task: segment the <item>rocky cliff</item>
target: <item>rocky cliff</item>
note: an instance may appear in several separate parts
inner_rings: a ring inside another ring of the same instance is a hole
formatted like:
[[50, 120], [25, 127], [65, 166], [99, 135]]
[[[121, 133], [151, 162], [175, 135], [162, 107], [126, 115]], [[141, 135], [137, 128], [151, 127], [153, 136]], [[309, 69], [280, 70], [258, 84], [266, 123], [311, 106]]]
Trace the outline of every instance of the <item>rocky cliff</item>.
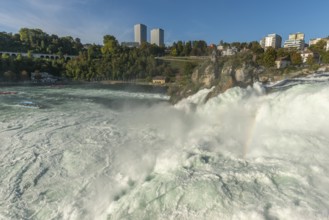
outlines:
[[171, 98], [172, 103], [176, 103], [181, 99], [193, 94], [194, 93], [203, 88], [209, 88], [215, 86], [215, 89], [210, 93], [208, 98], [215, 96], [222, 92], [223, 92], [232, 87], [236, 86], [240, 86], [245, 87], [249, 85], [252, 85], [255, 79], [258, 79], [259, 73], [263, 72], [263, 69], [255, 66], [252, 61], [252, 57], [244, 55], [242, 58], [237, 56], [233, 57], [224, 57], [218, 58], [216, 53], [213, 53], [209, 60], [204, 61], [202, 64], [195, 68], [191, 76], [191, 83], [184, 85], [176, 85], [169, 88], [169, 94]]
[[189, 84], [181, 85], [169, 88], [169, 94], [171, 97], [171, 102], [175, 103], [184, 98], [191, 95], [201, 89], [215, 87], [208, 95], [207, 100], [212, 97], [214, 97], [230, 88], [237, 86], [244, 87], [251, 86], [256, 81], [264, 83], [302, 76], [305, 76], [312, 73], [329, 71], [329, 66], [323, 66], [316, 70], [312, 70], [306, 67], [294, 68], [290, 69], [288, 68], [284, 69], [268, 68], [267, 69], [256, 64], [254, 55], [250, 53], [239, 53], [241, 54], [229, 57], [220, 57], [219, 59], [215, 53], [210, 58], [194, 69]]

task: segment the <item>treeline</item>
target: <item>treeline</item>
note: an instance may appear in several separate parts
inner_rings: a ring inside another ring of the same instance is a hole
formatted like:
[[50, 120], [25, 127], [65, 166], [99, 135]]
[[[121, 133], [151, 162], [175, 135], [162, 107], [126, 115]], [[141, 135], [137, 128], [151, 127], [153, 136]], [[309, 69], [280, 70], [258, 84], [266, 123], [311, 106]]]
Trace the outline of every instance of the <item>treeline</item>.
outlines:
[[[300, 66], [304, 64], [301, 52], [293, 49], [282, 48], [276, 49], [270, 47], [269, 46], [264, 53], [262, 53], [258, 60], [258, 63], [266, 67], [270, 67], [275, 66], [275, 61], [279, 58], [283, 58], [290, 61], [292, 66]], [[326, 42], [325, 40], [321, 40], [315, 44], [308, 47], [308, 51], [313, 53], [313, 55], [309, 55], [306, 59], [306, 65], [310, 66], [311, 67], [317, 68], [319, 64], [323, 63], [324, 64], [328, 64], [329, 62], [329, 51], [326, 51]]]
[[30, 80], [30, 76], [32, 72], [46, 72], [50, 73], [55, 76], [63, 76], [65, 73], [65, 60], [63, 59], [54, 60], [38, 59], [34, 59], [30, 57], [24, 57], [20, 55], [16, 57], [11, 57], [5, 54], [3, 54], [0, 59], [0, 81], [25, 81]]
[[[206, 41], [201, 40], [197, 40], [199, 41], [189, 41], [185, 42], [181, 41], [174, 42], [172, 46], [170, 48], [169, 46], [170, 55], [173, 56], [206, 56], [210, 55], [217, 46], [215, 45], [207, 45]], [[238, 52], [245, 49], [249, 49], [256, 53], [263, 53], [264, 51], [261, 47], [259, 43], [255, 41], [251, 42], [235, 42], [229, 43], [221, 41], [220, 41], [219, 45], [221, 45], [223, 50], [230, 48], [236, 48]]]
[[[247, 42], [235, 42], [229, 43], [220, 41], [220, 51], [224, 51], [228, 49], [232, 49], [237, 52], [246, 51], [251, 51], [254, 55], [254, 60], [257, 65], [264, 66], [269, 68], [275, 66], [275, 61], [280, 58], [283, 58], [290, 61], [292, 66], [300, 66], [304, 64], [301, 54], [301, 52], [295, 49], [287, 48], [281, 48], [277, 49], [271, 48], [267, 48], [265, 51], [257, 41]], [[203, 41], [188, 41], [186, 42], [180, 41], [172, 43], [174, 44], [169, 48], [171, 56], [204, 56], [211, 55], [215, 45], [209, 46]], [[307, 58], [306, 64], [310, 66], [319, 64], [320, 63], [329, 63], [329, 51], [326, 51], [326, 40], [321, 40], [313, 45], [307, 48], [309, 51], [314, 53], [314, 55]]]
[[24, 52], [41, 53], [63, 55], [78, 55], [81, 50], [82, 52], [83, 46], [79, 38], [74, 39], [70, 36], [60, 37], [54, 34], [50, 35], [46, 33], [39, 29], [35, 29], [21, 28], [17, 34], [8, 33], [4, 32], [0, 32], [0, 51], [20, 52]]
[[[28, 53], [28, 58], [20, 55], [12, 57], [5, 53], [2, 54], [0, 58], [0, 81], [22, 81], [29, 80], [32, 72], [48, 72], [56, 76], [65, 76], [65, 71], [66, 61], [64, 60], [63, 55], [77, 55], [84, 50], [79, 38], [74, 39], [71, 37], [60, 37], [56, 35], [50, 35], [39, 29], [35, 29], [21, 28], [17, 34], [2, 32], [0, 32], [0, 51], [9, 52]], [[55, 54], [59, 55], [60, 59], [52, 60], [33, 58], [32, 53], [36, 53]]]
[[[166, 47], [160, 47], [146, 43], [137, 48], [131, 48], [120, 45], [114, 36], [108, 35], [104, 36], [103, 41], [103, 45], [82, 45], [79, 38], [74, 39], [71, 37], [59, 37], [56, 35], [49, 35], [39, 29], [32, 29], [22, 28], [18, 34], [5, 33], [5, 32], [0, 33], [0, 51], [29, 53], [27, 54], [35, 53], [58, 54], [60, 59], [54, 60], [34, 58], [32, 56], [24, 57], [20, 55], [13, 57], [3, 53], [0, 59], [0, 80], [10, 81], [25, 80], [30, 77], [31, 72], [48, 72], [53, 75], [70, 78], [78, 80], [104, 80], [108, 79], [113, 80], [151, 80], [152, 77], [160, 75], [169, 78], [174, 77], [175, 71], [168, 63], [156, 59], [157, 56], [164, 56]], [[64, 54], [73, 55], [77, 55], [77, 58], [67, 61], [63, 59]]]
[[[214, 51], [219, 53], [228, 49], [232, 49], [237, 52], [247, 51], [245, 58], [254, 64], [270, 68], [275, 66], [275, 61], [279, 58], [284, 58], [290, 61], [292, 66], [303, 66], [303, 62], [300, 51], [283, 48], [277, 49], [271, 48], [263, 49], [257, 41], [249, 42], [241, 42], [226, 43], [222, 41], [219, 43], [220, 47], [218, 52], [216, 45], [208, 45], [204, 40], [190, 41], [184, 42], [182, 41], [174, 42], [172, 46], [166, 48], [144, 43], [139, 47], [131, 47], [121, 46], [115, 37], [111, 35], [107, 35], [103, 37], [103, 45], [89, 44], [83, 45], [79, 38], [74, 39], [70, 36], [64, 37], [60, 37], [56, 35], [50, 35], [39, 29], [33, 29], [23, 28], [16, 34], [0, 32], [0, 51], [28, 53], [29, 57], [24, 57], [20, 55], [13, 57], [9, 56], [4, 52], [0, 58], [0, 80], [7, 80], [12, 81], [29, 79], [31, 72], [48, 72], [52, 75], [80, 80], [122, 80], [126, 81], [137, 80], [144, 80], [149, 81], [155, 76], [163, 76], [169, 79], [175, 79], [176, 74], [183, 74], [189, 77], [197, 63], [186, 62], [183, 69], [178, 65], [173, 65], [163, 59], [157, 59], [157, 57], [166, 55], [175, 56], [207, 56], [212, 55]], [[329, 51], [325, 51], [326, 41], [322, 40], [316, 44], [309, 47], [308, 49], [316, 54], [307, 58], [306, 64], [312, 66], [321, 63], [329, 63]], [[33, 58], [32, 53], [58, 54], [60, 58], [56, 60]], [[76, 58], [68, 61], [63, 58], [63, 55], [76, 55]], [[228, 59], [219, 55], [219, 61], [224, 62]], [[238, 58], [235, 62], [240, 62]]]
[[173, 44], [170, 48], [170, 55], [173, 56], [205, 56], [209, 55], [211, 51], [210, 50], [208, 47], [206, 42], [202, 40], [197, 40], [199, 41], [189, 41], [185, 42], [181, 41], [175, 42]]
[[82, 52], [77, 58], [68, 62], [66, 66], [66, 76], [73, 79], [92, 80], [122, 80], [127, 81], [143, 79], [143, 80], [150, 81], [155, 76], [161, 75], [169, 79], [175, 74], [175, 70], [168, 65], [169, 64], [154, 57], [165, 55], [165, 48], [145, 43], [138, 48], [121, 47], [115, 37], [107, 34], [103, 39], [103, 46], [95, 45], [90, 45], [87, 50]]

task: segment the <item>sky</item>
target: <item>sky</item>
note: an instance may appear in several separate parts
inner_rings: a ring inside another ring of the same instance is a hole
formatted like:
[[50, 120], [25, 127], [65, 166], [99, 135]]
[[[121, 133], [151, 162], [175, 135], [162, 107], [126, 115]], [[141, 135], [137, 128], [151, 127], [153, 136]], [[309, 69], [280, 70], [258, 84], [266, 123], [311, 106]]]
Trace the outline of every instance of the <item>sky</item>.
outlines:
[[38, 28], [49, 34], [55, 34], [61, 37], [68, 36], [81, 39], [82, 43], [91, 43], [102, 44], [104, 35], [114, 35], [119, 42], [134, 41], [133, 26], [138, 23], [146, 24], [147, 28], [148, 39], [152, 28], [163, 28], [166, 46], [178, 41], [204, 40], [209, 44], [217, 44], [222, 40], [226, 42], [245, 42], [258, 41], [268, 34], [275, 33], [280, 35], [284, 42], [290, 33], [301, 32], [305, 33], [306, 43], [309, 39], [329, 36], [329, 0], [233, 0], [0, 0], [0, 32], [18, 33], [21, 28]]

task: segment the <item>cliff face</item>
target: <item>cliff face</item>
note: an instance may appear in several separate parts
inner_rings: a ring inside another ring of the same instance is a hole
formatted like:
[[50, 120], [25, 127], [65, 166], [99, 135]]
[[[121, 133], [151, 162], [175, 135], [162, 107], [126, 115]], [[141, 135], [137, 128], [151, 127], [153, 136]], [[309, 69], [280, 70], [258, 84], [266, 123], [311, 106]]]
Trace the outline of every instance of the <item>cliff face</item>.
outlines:
[[199, 67], [194, 70], [191, 77], [193, 83], [198, 84], [199, 84], [205, 87], [209, 87], [213, 85], [215, 81], [218, 77], [218, 68], [216, 68], [216, 64], [208, 61], [204, 63]]
[[329, 65], [316, 70], [311, 70], [307, 68], [300, 68], [292, 72], [287, 69], [280, 70], [262, 67], [255, 65], [255, 61], [252, 54], [245, 53], [238, 56], [226, 57], [222, 57], [219, 59], [215, 56], [213, 56], [208, 60], [194, 69], [191, 78], [191, 83], [185, 85], [181, 85], [169, 88], [169, 94], [171, 97], [171, 102], [175, 103], [182, 99], [196, 93], [199, 89], [215, 87], [208, 95], [206, 101], [210, 98], [224, 92], [228, 89], [236, 86], [245, 87], [253, 85], [254, 81], [258, 81], [264, 83], [282, 80], [284, 79], [307, 75], [311, 73], [329, 71]]
[[194, 93], [203, 88], [210, 88], [215, 86], [215, 89], [207, 96], [210, 98], [216, 96], [220, 93], [225, 92], [226, 90], [235, 86], [247, 87], [248, 85], [252, 85], [255, 80], [259, 78], [260, 73], [262, 73], [265, 69], [258, 67], [254, 66], [250, 59], [244, 58], [244, 60], [234, 57], [223, 58], [220, 60], [214, 53], [210, 59], [202, 63], [202, 64], [195, 68], [191, 76], [192, 83], [187, 86], [174, 89], [170, 95], [173, 94], [172, 98], [172, 102], [175, 103], [181, 99], [193, 94]]
[[245, 62], [239, 65], [237, 65], [231, 62], [226, 62], [221, 65], [217, 61], [206, 62], [198, 68], [195, 69], [192, 75], [192, 81], [197, 84], [201, 85], [201, 87], [209, 88], [215, 85], [215, 89], [209, 94], [208, 98], [215, 96], [235, 86], [247, 87], [248, 85], [252, 85], [256, 78], [257, 80], [259, 75], [264, 69], [257, 67], [253, 66]]

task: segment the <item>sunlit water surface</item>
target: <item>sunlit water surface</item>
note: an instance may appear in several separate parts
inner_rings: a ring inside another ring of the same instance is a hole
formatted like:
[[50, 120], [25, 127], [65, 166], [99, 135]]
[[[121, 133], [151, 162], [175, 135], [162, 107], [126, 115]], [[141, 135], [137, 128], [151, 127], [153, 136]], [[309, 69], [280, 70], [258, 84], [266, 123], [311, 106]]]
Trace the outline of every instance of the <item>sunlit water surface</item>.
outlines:
[[[265, 88], [257, 84], [248, 89], [234, 88], [204, 103], [208, 90], [203, 90], [173, 106], [168, 103], [168, 98], [162, 91], [146, 88], [130, 88], [114, 86], [81, 85], [69, 86], [29, 86], [1, 87], [0, 91], [14, 91], [18, 94], [0, 95], [0, 219], [185, 219], [329, 219], [329, 91], [328, 76], [324, 74], [292, 82], [283, 82]], [[35, 106], [22, 105], [23, 101], [33, 102]]]

